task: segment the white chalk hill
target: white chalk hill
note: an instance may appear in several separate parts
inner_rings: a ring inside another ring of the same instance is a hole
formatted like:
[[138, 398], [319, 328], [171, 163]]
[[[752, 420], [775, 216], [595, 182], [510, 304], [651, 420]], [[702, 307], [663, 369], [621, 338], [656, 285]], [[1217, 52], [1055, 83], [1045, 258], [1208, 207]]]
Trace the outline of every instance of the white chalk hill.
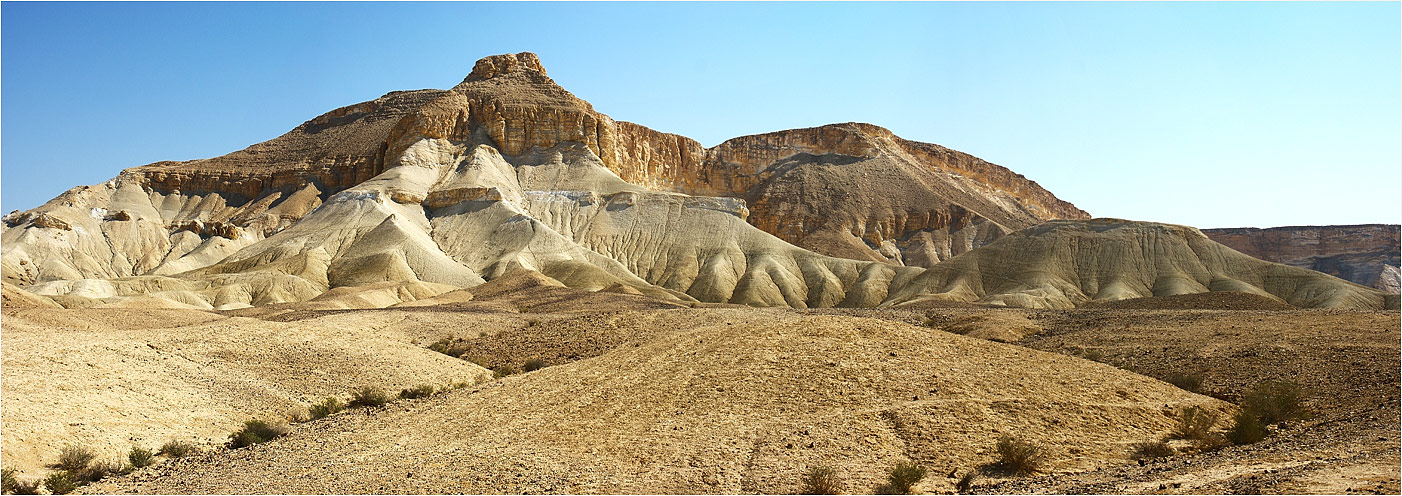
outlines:
[[275, 148], [280, 165], [325, 159], [321, 150], [339, 146], [320, 135], [386, 144], [382, 173], [340, 190], [321, 191], [313, 181], [238, 202], [238, 194], [161, 192], [142, 184], [143, 171], [160, 171], [159, 164], [132, 169], [103, 184], [72, 189], [38, 208], [6, 215], [0, 245], [0, 268], [5, 282], [71, 307], [100, 306], [230, 309], [308, 301], [337, 288], [363, 287], [375, 294], [354, 298], [344, 289], [334, 294], [338, 305], [382, 306], [472, 287], [517, 269], [536, 271], [575, 289], [635, 292], [658, 299], [799, 308], [843, 306], [860, 307], [958, 302], [1044, 308], [1070, 308], [1087, 302], [1212, 291], [1246, 291], [1305, 307], [1382, 308], [1388, 304], [1380, 293], [1321, 273], [1255, 260], [1211, 241], [1194, 228], [1116, 220], [1056, 221], [1028, 228], [927, 269], [829, 257], [796, 247], [747, 223], [744, 200], [652, 191], [619, 178], [589, 143], [565, 140], [508, 157], [485, 125], [442, 136], [384, 122], [406, 116], [451, 114], [454, 105], [470, 105], [463, 96], [499, 84], [521, 89], [505, 95], [530, 95], [535, 109], [586, 105], [540, 74], [518, 69], [495, 79], [469, 79], [451, 91], [398, 92], [348, 109], [375, 108], [365, 113], [335, 110], [280, 137], [209, 163], [238, 156], [245, 169]]

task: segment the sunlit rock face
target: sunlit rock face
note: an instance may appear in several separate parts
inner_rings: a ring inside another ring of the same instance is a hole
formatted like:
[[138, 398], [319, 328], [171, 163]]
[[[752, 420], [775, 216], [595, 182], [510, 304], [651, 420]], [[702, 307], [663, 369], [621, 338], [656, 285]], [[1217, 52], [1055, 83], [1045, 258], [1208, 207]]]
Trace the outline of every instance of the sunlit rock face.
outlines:
[[[941, 267], [1053, 219], [1084, 220], [1089, 215], [1008, 169], [941, 146], [904, 140], [876, 125], [849, 123], [739, 137], [708, 149], [691, 139], [613, 120], [553, 82], [534, 53], [484, 57], [464, 80], [449, 90], [400, 91], [323, 114], [276, 138], [218, 158], [132, 167], [104, 184], [74, 188], [36, 209], [5, 216], [1, 265], [5, 281], [71, 304], [110, 304], [140, 295], [191, 307], [224, 309], [308, 300], [337, 287], [401, 283], [470, 287], [524, 268], [573, 288], [630, 292], [680, 302], [706, 301], [782, 307], [877, 306], [924, 301], [926, 296], [998, 304], [1063, 307], [1110, 296], [1158, 295], [1160, 286], [1135, 275], [1125, 290], [1103, 292], [1052, 285], [1059, 297], [1027, 271], [1006, 274], [1015, 284], [989, 288], [925, 274], [928, 267]], [[1371, 306], [1373, 293], [1336, 295], [1330, 281], [1319, 286], [1295, 285], [1333, 296], [1316, 298], [1276, 295], [1285, 301], [1328, 306]], [[1159, 231], [1145, 226], [1089, 245], [1112, 251]], [[1168, 286], [1174, 292], [1212, 289], [1212, 277]], [[1191, 277], [1215, 274], [1216, 259], [1191, 262], [1205, 266]], [[1072, 266], [1063, 277], [1089, 280]], [[1029, 244], [1058, 253], [1061, 244]], [[1274, 294], [1248, 280], [1241, 284]]]

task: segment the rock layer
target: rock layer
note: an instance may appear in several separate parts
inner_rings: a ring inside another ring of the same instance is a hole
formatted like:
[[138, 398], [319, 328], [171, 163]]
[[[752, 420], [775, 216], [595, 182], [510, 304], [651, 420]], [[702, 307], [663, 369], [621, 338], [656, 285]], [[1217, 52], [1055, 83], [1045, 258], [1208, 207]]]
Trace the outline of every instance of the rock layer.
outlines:
[[1365, 225], [1302, 226], [1266, 228], [1240, 228], [1206, 229], [1201, 231], [1212, 239], [1253, 257], [1319, 271], [1356, 283], [1394, 293], [1399, 291], [1399, 267], [1402, 263], [1402, 225], [1369, 224]]
[[[536, 271], [575, 289], [634, 292], [683, 304], [699, 301], [796, 308], [903, 304], [929, 299], [1059, 308], [1126, 295], [1159, 295], [1160, 283], [1143, 267], [1174, 275], [1161, 264], [1186, 264], [1192, 283], [1170, 284], [1170, 293], [1221, 290], [1257, 292], [1303, 306], [1380, 306], [1375, 294], [1323, 275], [1303, 283], [1315, 293], [1300, 297], [1295, 286], [1243, 275], [1222, 286], [1200, 275], [1226, 273], [1217, 245], [1197, 236], [1169, 241], [1162, 256], [1135, 255], [1134, 246], [1159, 246], [1160, 232], [1180, 228], [1134, 223], [1073, 250], [1076, 266], [1056, 266], [1053, 281], [1036, 272], [1005, 271], [1025, 259], [1065, 257], [1062, 230], [1027, 230], [1045, 219], [1087, 216], [1020, 175], [951, 149], [903, 140], [878, 126], [850, 123], [742, 137], [705, 150], [692, 140], [612, 120], [550, 80], [536, 56], [526, 53], [485, 58], [453, 89], [396, 92], [320, 116], [277, 138], [222, 157], [133, 168], [102, 185], [76, 188], [38, 208], [5, 217], [1, 263], [5, 280], [70, 306], [129, 304], [131, 298], [154, 298], [175, 306], [222, 310], [308, 300], [342, 287], [403, 283], [471, 287], [519, 269]], [[1001, 239], [1013, 231], [1035, 242], [1008, 259], [992, 249]], [[997, 275], [1002, 282], [964, 285], [959, 271]], [[1098, 279], [1124, 286], [1108, 293], [1093, 287]], [[1102, 224], [1065, 225], [1102, 232]]]

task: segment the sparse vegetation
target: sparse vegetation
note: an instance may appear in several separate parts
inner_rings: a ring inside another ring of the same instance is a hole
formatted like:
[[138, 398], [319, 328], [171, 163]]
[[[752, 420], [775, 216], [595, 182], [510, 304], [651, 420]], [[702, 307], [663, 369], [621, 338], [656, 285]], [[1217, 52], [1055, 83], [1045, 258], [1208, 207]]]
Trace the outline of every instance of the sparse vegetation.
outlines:
[[412, 399], [428, 397], [434, 394], [435, 388], [431, 385], [421, 385], [414, 388], [400, 390], [399, 399]]
[[1176, 451], [1164, 441], [1160, 440], [1158, 441], [1150, 441], [1135, 444], [1130, 458], [1137, 460], [1163, 458], [1175, 456]]
[[507, 364], [503, 366], [492, 369], [493, 376], [498, 379], [513, 375], [517, 373], [516, 369]]
[[888, 472], [888, 483], [878, 487], [876, 493], [881, 494], [911, 494], [913, 486], [923, 480], [927, 472], [926, 468], [914, 462], [900, 462]]
[[467, 345], [465, 341], [460, 338], [456, 339], [445, 337], [429, 345], [429, 349], [452, 357], [459, 358], [467, 350]]
[[546, 362], [544, 360], [537, 358], [528, 360], [524, 363], [523, 368], [524, 372], [530, 372], [544, 368], [547, 366]]
[[23, 482], [19, 480], [15, 469], [4, 469], [0, 471], [0, 490], [3, 494], [28, 495], [37, 494], [39, 486], [39, 481]]
[[150, 450], [133, 446], [129, 452], [127, 457], [130, 464], [133, 468], [143, 468], [151, 465], [155, 463], [154, 453]]
[[828, 495], [839, 494], [841, 490], [841, 480], [832, 468], [824, 466], [812, 467], [807, 471], [802, 479], [798, 494], [815, 495]]
[[999, 462], [1002, 467], [1015, 474], [1020, 475], [1032, 474], [1042, 469], [1046, 462], [1046, 450], [1039, 445], [1005, 434], [998, 439], [996, 450], [1000, 458]]
[[1195, 406], [1184, 408], [1179, 417], [1177, 425], [1171, 436], [1176, 439], [1202, 440], [1208, 438], [1213, 427], [1217, 424], [1219, 417], [1217, 413], [1208, 411]]
[[89, 448], [70, 444], [61, 449], [57, 465], [58, 468], [71, 472], [77, 472], [85, 469], [97, 457]]
[[162, 445], [158, 454], [174, 458], [180, 458], [197, 452], [198, 447], [191, 443], [177, 440], [171, 440]]
[[251, 420], [246, 422], [242, 428], [230, 435], [229, 447], [235, 449], [269, 441], [288, 432], [287, 426], [272, 425], [260, 420]]
[[978, 476], [978, 471], [970, 470], [958, 479], [955, 485], [956, 492], [960, 494], [967, 494], [971, 492], [974, 483]]
[[1239, 445], [1249, 444], [1261, 441], [1267, 436], [1268, 432], [1264, 424], [1253, 414], [1247, 411], [1243, 411], [1234, 416], [1234, 424], [1226, 434], [1226, 438], [1233, 443]]
[[1173, 373], [1168, 376], [1165, 381], [1181, 389], [1191, 392], [1198, 392], [1202, 383], [1202, 379], [1200, 376], [1177, 373]]
[[69, 494], [78, 488], [78, 484], [74, 477], [66, 470], [63, 470], [53, 473], [44, 479], [43, 486], [51, 493], [57, 495]]
[[328, 397], [320, 403], [309, 407], [310, 420], [314, 420], [322, 418], [342, 411], [346, 408], [344, 403], [339, 399], [334, 397]]
[[383, 389], [373, 386], [365, 386], [353, 393], [352, 399], [349, 404], [350, 407], [378, 407], [388, 403], [391, 399]]
[[1306, 393], [1300, 385], [1292, 381], [1266, 381], [1259, 384], [1247, 395], [1243, 398], [1242, 405], [1244, 411], [1249, 413], [1263, 423], [1268, 425], [1283, 421], [1307, 418], [1309, 413], [1303, 406]]
[[112, 460], [108, 461], [97, 461], [90, 464], [82, 470], [71, 472], [80, 483], [96, 482], [112, 475], [120, 475], [130, 472], [130, 468], [118, 460]]

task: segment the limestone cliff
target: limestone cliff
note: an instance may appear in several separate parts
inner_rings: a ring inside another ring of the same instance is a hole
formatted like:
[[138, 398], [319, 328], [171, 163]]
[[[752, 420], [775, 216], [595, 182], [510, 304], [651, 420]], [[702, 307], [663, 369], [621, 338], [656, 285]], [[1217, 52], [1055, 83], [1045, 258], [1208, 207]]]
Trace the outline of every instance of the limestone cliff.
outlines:
[[1402, 225], [1369, 224], [1365, 225], [1304, 226], [1265, 228], [1240, 228], [1206, 229], [1201, 231], [1212, 239], [1253, 257], [1319, 271], [1356, 283], [1394, 293], [1399, 292], [1398, 268], [1402, 258]]
[[[553, 82], [534, 53], [483, 57], [463, 81], [451, 89], [393, 92], [378, 99], [337, 109], [307, 122], [282, 136], [218, 158], [183, 162], [163, 162], [129, 170], [148, 188], [159, 193], [215, 195], [230, 206], [244, 208], [238, 218], [246, 225], [308, 183], [316, 185], [321, 199], [382, 173], [413, 143], [431, 137], [491, 146], [511, 158], [564, 143], [582, 143], [623, 180], [652, 190], [745, 199], [751, 206], [750, 223], [787, 241], [827, 255], [926, 267], [1017, 229], [1049, 219], [1083, 219], [1089, 216], [1021, 175], [966, 154], [935, 145], [904, 140], [885, 129], [867, 124], [849, 123], [734, 138], [708, 150], [690, 138], [613, 120]], [[287, 224], [269, 220], [255, 227], [269, 235]]]
[[[402, 91], [325, 113], [276, 138], [221, 157], [134, 167], [103, 184], [75, 188], [37, 208], [7, 215], [0, 230], [0, 267], [5, 281], [68, 305], [160, 304], [213, 310], [306, 301], [336, 288], [398, 283], [471, 287], [519, 269], [533, 270], [576, 289], [624, 288], [655, 298], [797, 308], [905, 304], [933, 299], [1060, 308], [1105, 299], [1214, 290], [1258, 291], [1297, 305], [1376, 308], [1385, 304], [1378, 293], [1322, 274], [1256, 261], [1234, 261], [1254, 273], [1223, 266], [1219, 246], [1185, 229], [1128, 224], [1084, 244], [1082, 231], [1101, 232], [1106, 224], [1070, 224], [1045, 232], [1034, 229], [1048, 219], [1084, 219], [1088, 215], [1012, 171], [947, 148], [905, 140], [876, 125], [847, 123], [734, 138], [708, 150], [693, 140], [610, 119], [553, 82], [533, 53], [484, 57], [464, 80], [449, 90]], [[1059, 279], [1043, 280], [1051, 272], [1018, 270], [1032, 259], [1042, 259]], [[1166, 231], [1176, 239], [1158, 244]], [[1158, 269], [1163, 262], [1183, 270]]]

